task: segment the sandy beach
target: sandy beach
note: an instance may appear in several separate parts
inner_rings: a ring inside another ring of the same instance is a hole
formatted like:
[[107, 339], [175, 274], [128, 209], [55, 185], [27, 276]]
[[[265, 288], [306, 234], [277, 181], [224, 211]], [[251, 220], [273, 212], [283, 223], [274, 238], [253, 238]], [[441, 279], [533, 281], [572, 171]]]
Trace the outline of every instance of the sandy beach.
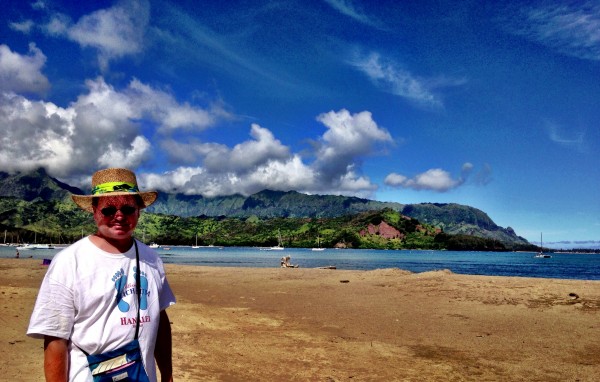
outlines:
[[[173, 329], [175, 381], [573, 381], [597, 381], [600, 371], [600, 281], [586, 281], [457, 275], [445, 270], [416, 274], [396, 269], [366, 271], [266, 268], [226, 268], [166, 265], [168, 276], [179, 302], [168, 310]], [[43, 381], [42, 359], [43, 351], [42, 341], [28, 338], [25, 334], [39, 285], [46, 269], [37, 259], [1, 259], [0, 264], [1, 354], [0, 380], [23, 381]]]

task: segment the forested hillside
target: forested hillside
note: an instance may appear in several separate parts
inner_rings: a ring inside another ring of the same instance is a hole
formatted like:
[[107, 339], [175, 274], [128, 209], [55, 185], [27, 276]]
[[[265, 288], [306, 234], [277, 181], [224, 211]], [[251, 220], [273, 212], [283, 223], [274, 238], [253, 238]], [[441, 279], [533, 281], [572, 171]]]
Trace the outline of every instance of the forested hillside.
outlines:
[[[161, 193], [156, 203], [147, 209], [140, 221], [139, 231], [150, 240], [173, 244], [191, 244], [197, 233], [201, 243], [225, 245], [274, 245], [277, 231], [281, 231], [288, 246], [313, 246], [318, 236], [326, 246], [349, 246], [361, 248], [452, 248], [456, 247], [512, 249], [529, 247], [529, 243], [510, 228], [499, 227], [482, 211], [469, 206], [454, 204], [425, 204], [407, 205], [374, 201], [360, 198], [329, 195], [307, 195], [292, 191], [288, 192], [266, 190], [249, 196], [236, 195], [210, 198], [188, 195]], [[30, 173], [10, 175], [0, 172], [0, 228], [12, 236], [8, 240], [23, 242], [69, 242], [94, 231], [94, 225], [90, 215], [77, 209], [68, 196], [82, 191], [48, 176], [45, 170], [41, 169]], [[388, 231], [400, 232], [388, 238]]]

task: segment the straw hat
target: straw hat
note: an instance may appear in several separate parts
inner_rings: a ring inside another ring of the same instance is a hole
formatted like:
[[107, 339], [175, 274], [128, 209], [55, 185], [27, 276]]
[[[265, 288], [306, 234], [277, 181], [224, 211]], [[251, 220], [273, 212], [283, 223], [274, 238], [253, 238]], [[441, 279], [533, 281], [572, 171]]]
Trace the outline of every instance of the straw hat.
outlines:
[[138, 186], [135, 174], [130, 170], [122, 168], [109, 168], [95, 172], [92, 177], [92, 188], [91, 195], [78, 195], [72, 194], [71, 197], [76, 204], [85, 211], [93, 212], [92, 199], [96, 197], [100, 197], [124, 195], [140, 195], [144, 203], [144, 207], [147, 207], [155, 201], [158, 195], [157, 191], [140, 192]]

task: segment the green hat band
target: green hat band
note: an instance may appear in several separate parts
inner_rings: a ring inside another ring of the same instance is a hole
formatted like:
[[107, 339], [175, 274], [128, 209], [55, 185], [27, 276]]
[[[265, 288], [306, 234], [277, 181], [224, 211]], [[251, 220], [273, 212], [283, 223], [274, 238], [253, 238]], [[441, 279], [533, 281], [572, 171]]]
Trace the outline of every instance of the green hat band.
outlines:
[[135, 193], [140, 192], [136, 184], [120, 182], [108, 182], [104, 183], [98, 185], [93, 188], [91, 194], [95, 195], [113, 192], [130, 192]]

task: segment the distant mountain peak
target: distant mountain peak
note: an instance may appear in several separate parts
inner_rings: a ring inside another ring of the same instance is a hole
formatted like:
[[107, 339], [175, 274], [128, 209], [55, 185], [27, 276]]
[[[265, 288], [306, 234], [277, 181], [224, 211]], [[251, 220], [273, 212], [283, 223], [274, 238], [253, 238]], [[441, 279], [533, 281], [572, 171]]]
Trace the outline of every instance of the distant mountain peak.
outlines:
[[70, 186], [48, 175], [45, 168], [42, 167], [28, 172], [18, 172], [14, 174], [10, 174], [5, 172], [0, 172], [0, 196], [5, 197], [10, 197], [23, 200], [30, 201], [38, 199], [46, 201], [59, 200], [63, 200], [68, 197], [71, 193], [82, 194], [81, 190], [75, 187]]

